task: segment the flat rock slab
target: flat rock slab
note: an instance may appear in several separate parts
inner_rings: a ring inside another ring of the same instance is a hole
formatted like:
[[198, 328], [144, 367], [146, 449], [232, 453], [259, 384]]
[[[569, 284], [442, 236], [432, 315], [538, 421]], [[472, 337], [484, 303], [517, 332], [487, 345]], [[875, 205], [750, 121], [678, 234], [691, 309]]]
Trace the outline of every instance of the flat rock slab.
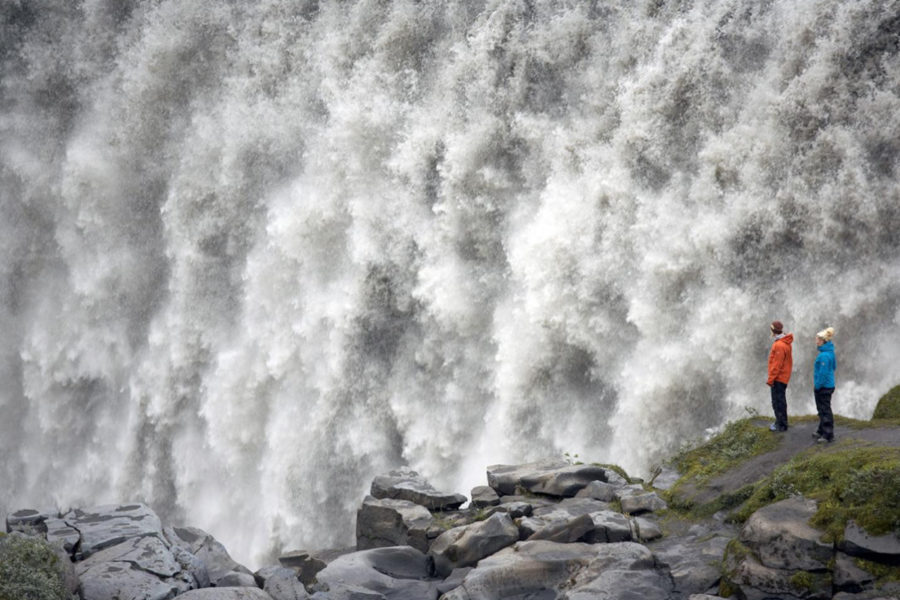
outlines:
[[93, 565], [79, 572], [81, 583], [81, 599], [88, 600], [139, 599], [144, 600], [170, 600], [177, 595], [187, 591], [190, 586], [184, 582], [169, 578], [163, 579], [134, 567], [127, 563], [106, 562]]
[[182, 571], [181, 565], [177, 562], [172, 553], [160, 539], [155, 537], [145, 537], [131, 539], [111, 547], [98, 551], [85, 560], [75, 563], [76, 571], [79, 576], [98, 565], [105, 563], [121, 563], [125, 566], [133, 565], [139, 569], [163, 578], [175, 576]]
[[890, 562], [900, 561], [900, 536], [896, 531], [880, 536], [872, 536], [851, 520], [845, 528], [844, 538], [838, 545], [840, 550], [853, 556], [881, 559]]
[[441, 492], [432, 487], [426, 480], [415, 471], [404, 468], [376, 477], [373, 481], [371, 487], [371, 496], [381, 499], [386, 498], [411, 501], [433, 511], [442, 511], [455, 510], [468, 500], [464, 495], [453, 493]]
[[79, 554], [84, 558], [104, 548], [116, 545], [130, 538], [149, 536], [155, 536], [163, 539], [162, 525], [156, 514], [146, 506], [138, 503], [134, 504], [100, 506], [87, 509], [77, 509], [66, 514], [63, 519], [68, 526], [77, 530], [80, 534]]
[[541, 494], [559, 497], [573, 497], [580, 491], [595, 481], [624, 484], [624, 480], [615, 471], [602, 467], [590, 465], [572, 465], [563, 460], [549, 459], [542, 461], [519, 465], [492, 465], [487, 468], [488, 485], [502, 495], [511, 495], [522, 489], [535, 494]]

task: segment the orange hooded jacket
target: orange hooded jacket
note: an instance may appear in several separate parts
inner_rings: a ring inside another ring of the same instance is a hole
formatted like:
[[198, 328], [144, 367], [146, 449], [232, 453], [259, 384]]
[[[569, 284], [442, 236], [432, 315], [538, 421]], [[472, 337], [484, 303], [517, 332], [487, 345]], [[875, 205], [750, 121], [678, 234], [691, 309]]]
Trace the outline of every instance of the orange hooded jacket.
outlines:
[[791, 375], [792, 367], [792, 349], [793, 335], [789, 333], [775, 340], [771, 348], [768, 360], [768, 375], [767, 384], [771, 386], [776, 381], [786, 384], [788, 384]]

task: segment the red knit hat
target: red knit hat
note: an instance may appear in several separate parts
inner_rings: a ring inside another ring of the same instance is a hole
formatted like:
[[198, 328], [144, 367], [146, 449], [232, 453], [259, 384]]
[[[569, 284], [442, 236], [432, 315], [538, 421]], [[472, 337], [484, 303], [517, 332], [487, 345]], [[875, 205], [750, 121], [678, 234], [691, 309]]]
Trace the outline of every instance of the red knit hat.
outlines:
[[782, 333], [783, 331], [783, 325], [781, 321], [776, 320], [771, 323], [771, 329], [773, 333], [778, 334]]

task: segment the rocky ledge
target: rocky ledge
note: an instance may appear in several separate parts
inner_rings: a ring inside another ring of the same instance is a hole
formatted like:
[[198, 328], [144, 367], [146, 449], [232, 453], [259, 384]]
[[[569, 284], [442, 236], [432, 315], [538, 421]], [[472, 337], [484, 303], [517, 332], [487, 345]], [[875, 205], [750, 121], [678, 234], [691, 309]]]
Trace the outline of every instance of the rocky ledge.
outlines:
[[487, 468], [487, 485], [474, 488], [470, 497], [438, 491], [416, 473], [405, 468], [375, 478], [356, 515], [356, 549], [289, 552], [278, 563], [253, 572], [235, 562], [221, 544], [201, 529], [167, 527], [142, 503], [68, 511], [19, 510], [7, 517], [8, 538], [38, 535], [66, 556], [66, 595], [84, 600], [168, 600], [177, 597], [187, 600], [491, 600], [712, 599], [726, 593], [745, 600], [782, 599], [851, 599], [898, 598], [900, 585], [879, 580], [879, 568], [895, 569], [900, 563], [900, 538], [896, 533], [874, 537], [851, 521], [839, 543], [829, 543], [809, 522], [817, 503], [798, 494], [755, 511], [739, 528], [718, 516], [687, 521], [668, 509], [663, 489], [677, 476], [666, 472], [654, 479], [659, 488], [629, 478], [616, 468], [550, 460], [522, 465], [496, 465]]

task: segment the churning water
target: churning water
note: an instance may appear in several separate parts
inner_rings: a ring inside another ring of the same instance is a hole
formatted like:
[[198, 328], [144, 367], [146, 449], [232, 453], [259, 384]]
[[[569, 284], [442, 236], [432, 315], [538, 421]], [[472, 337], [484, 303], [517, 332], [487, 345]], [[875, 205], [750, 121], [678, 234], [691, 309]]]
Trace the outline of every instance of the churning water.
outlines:
[[0, 507], [85, 505], [116, 501], [146, 500], [166, 518], [206, 528], [239, 558], [252, 563], [274, 550], [351, 544], [354, 512], [374, 474], [407, 463], [442, 488], [465, 492], [484, 481], [484, 466], [570, 452], [589, 460], [619, 463], [638, 474], [679, 445], [753, 409], [769, 413], [765, 372], [769, 321], [780, 318], [797, 337], [789, 405], [792, 414], [814, 412], [810, 377], [816, 330], [834, 325], [839, 364], [836, 412], [867, 419], [879, 395], [900, 379], [900, 2], [883, 0], [308, 1], [94, 0], [1, 0], [0, 45]]

